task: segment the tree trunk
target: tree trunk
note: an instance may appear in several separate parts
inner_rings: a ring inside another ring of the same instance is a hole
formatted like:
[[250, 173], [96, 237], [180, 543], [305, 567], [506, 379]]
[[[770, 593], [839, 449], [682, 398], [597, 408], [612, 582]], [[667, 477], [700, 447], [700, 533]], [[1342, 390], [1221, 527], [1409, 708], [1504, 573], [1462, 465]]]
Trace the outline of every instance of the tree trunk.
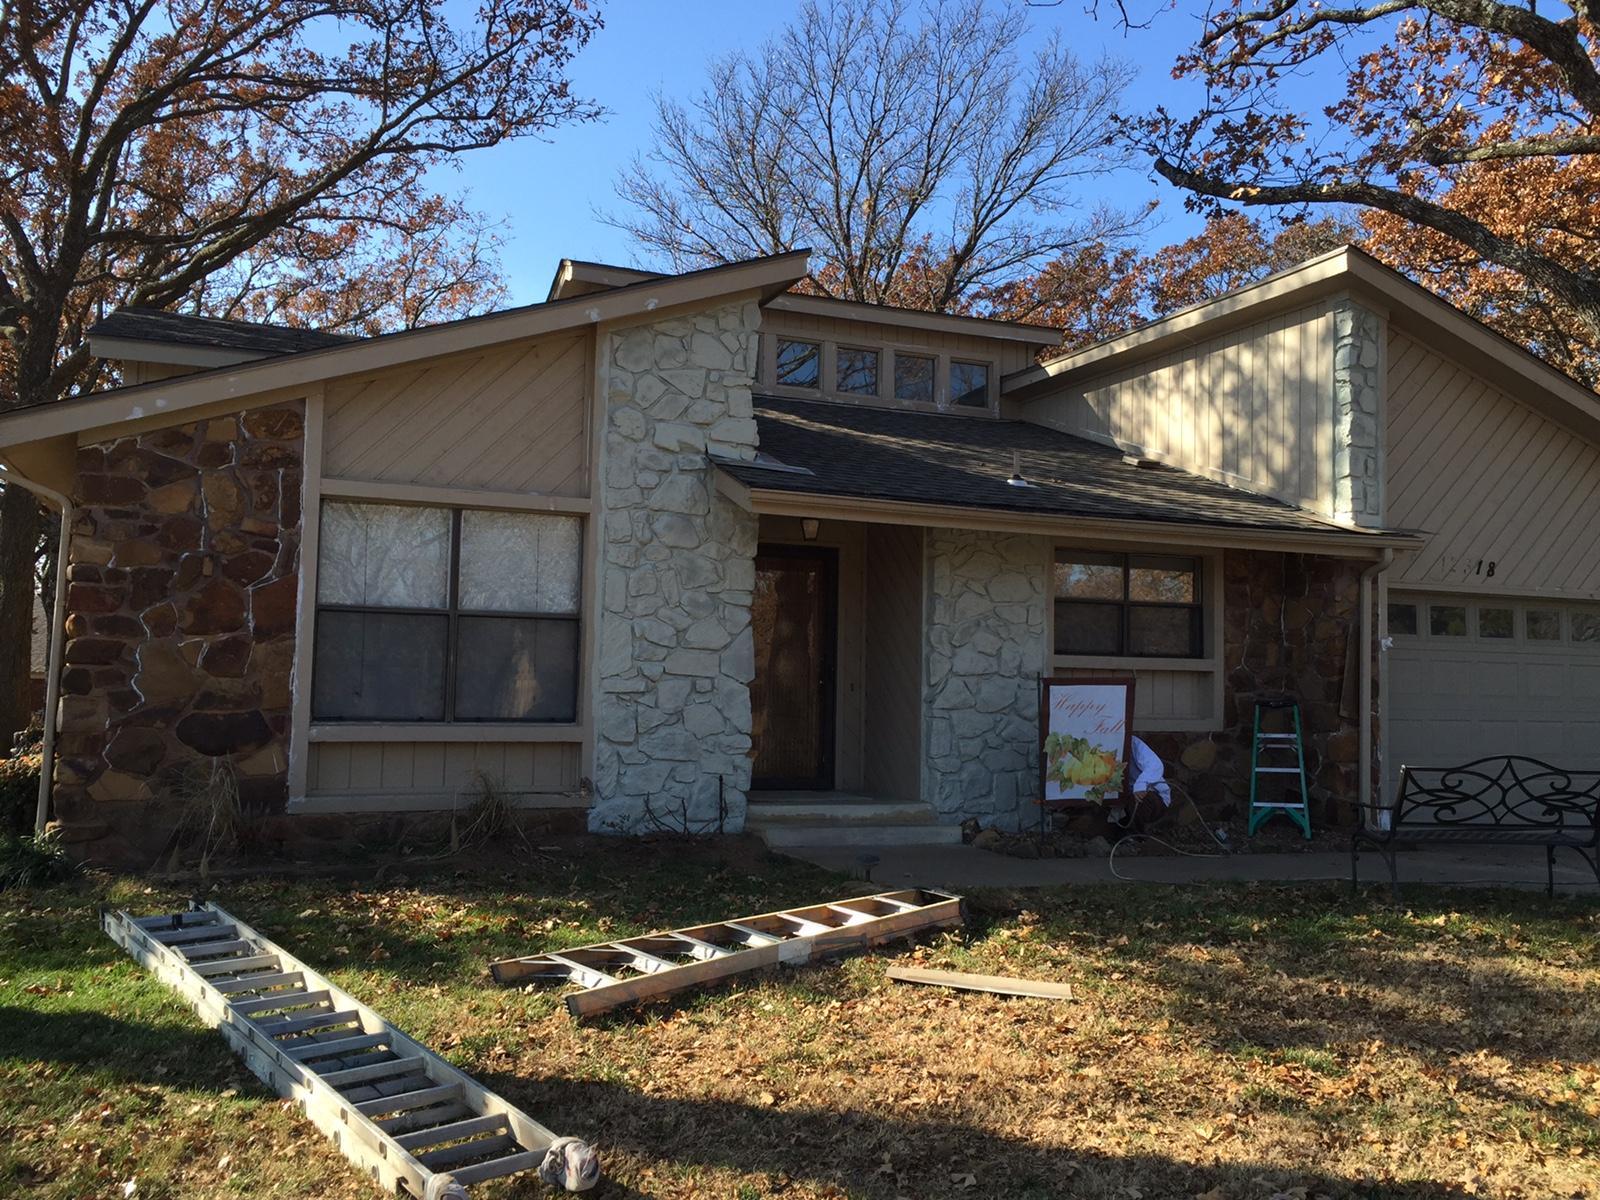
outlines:
[[39, 505], [31, 493], [17, 486], [6, 486], [0, 496], [0, 753], [9, 752], [13, 736], [28, 725], [33, 710], [30, 701], [30, 674], [33, 628], [34, 571], [39, 522]]

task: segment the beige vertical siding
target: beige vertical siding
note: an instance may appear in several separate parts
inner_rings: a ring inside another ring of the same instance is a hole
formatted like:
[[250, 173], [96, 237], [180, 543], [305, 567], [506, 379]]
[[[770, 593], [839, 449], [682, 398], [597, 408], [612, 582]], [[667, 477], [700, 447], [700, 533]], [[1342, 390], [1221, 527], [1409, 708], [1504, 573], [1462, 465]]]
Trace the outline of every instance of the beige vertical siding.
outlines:
[[590, 334], [522, 342], [438, 360], [426, 365], [337, 381], [326, 390], [325, 477], [435, 486], [579, 496], [588, 495], [588, 399], [592, 375]]
[[1600, 596], [1600, 449], [1398, 330], [1390, 334], [1387, 415], [1387, 525], [1427, 530], [1429, 543], [1422, 551], [1402, 556], [1389, 576], [1391, 589], [1412, 586], [1459, 588], [1475, 592], [1582, 597]]
[[1137, 449], [1171, 463], [1323, 512], [1333, 511], [1333, 303], [1326, 302], [1272, 318], [1086, 383], [1075, 384], [1023, 406], [1025, 419]]
[[866, 531], [867, 585], [865, 613], [866, 679], [864, 786], [870, 794], [905, 800], [919, 799], [920, 779], [922, 654], [923, 644], [923, 534], [920, 528], [874, 525]]
[[[1186, 671], [1139, 669], [1135, 671], [1135, 732], [1182, 730], [1210, 727], [1215, 711], [1215, 675], [1207, 670]], [[1058, 668], [1056, 674], [1069, 677], [1105, 675], [1108, 669]]]
[[381, 799], [381, 807], [395, 809], [450, 808], [459, 800], [467, 804], [473, 796], [474, 771], [481, 771], [521, 804], [557, 807], [578, 807], [580, 744], [560, 742], [470, 742], [385, 741], [381, 742], [321, 742], [311, 744], [307, 782], [308, 799], [325, 805], [330, 801], [351, 800], [356, 808], [362, 796]]

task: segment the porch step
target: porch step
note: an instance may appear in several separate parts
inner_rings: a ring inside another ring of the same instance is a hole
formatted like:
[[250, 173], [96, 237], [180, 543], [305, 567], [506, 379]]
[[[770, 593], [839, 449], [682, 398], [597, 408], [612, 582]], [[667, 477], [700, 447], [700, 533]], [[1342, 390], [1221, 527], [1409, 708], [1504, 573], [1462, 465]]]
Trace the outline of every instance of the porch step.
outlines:
[[779, 801], [752, 800], [747, 811], [746, 830], [759, 836], [770, 848], [876, 845], [928, 845], [960, 843], [960, 826], [940, 823], [931, 807], [913, 802], [880, 801], [857, 797], [825, 796], [810, 801], [789, 797]]

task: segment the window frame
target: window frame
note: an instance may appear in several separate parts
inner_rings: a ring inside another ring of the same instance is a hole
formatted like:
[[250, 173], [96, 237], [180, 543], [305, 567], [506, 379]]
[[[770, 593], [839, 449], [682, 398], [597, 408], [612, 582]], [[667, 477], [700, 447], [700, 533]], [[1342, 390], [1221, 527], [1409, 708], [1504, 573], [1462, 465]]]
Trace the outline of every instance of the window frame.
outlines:
[[[773, 337], [773, 381], [775, 386], [802, 392], [824, 394], [823, 384], [826, 378], [827, 366], [824, 341], [784, 335], [775, 333]], [[816, 381], [810, 385], [788, 382], [780, 377], [782, 349], [787, 344], [810, 346], [815, 353], [816, 371]]]
[[[917, 407], [934, 408], [937, 404], [939, 394], [940, 358], [938, 352], [921, 352], [909, 349], [903, 350], [897, 347], [892, 350], [891, 367], [889, 381], [889, 397], [893, 404]], [[916, 360], [929, 363], [931, 368], [928, 384], [929, 394], [926, 400], [902, 398], [899, 393], [896, 373], [901, 359]]]
[[[835, 345], [832, 356], [833, 394], [854, 399], [881, 399], [884, 383], [884, 348], [878, 347], [840, 343]], [[874, 361], [873, 374], [873, 388], [869, 391], [858, 391], [846, 390], [841, 385], [841, 357], [845, 354], [859, 354], [871, 356]]]
[[[944, 371], [946, 404], [950, 411], [964, 411], [975, 412], [992, 410], [997, 382], [996, 364], [991, 360], [965, 357], [948, 356], [945, 361]], [[953, 380], [957, 365], [962, 366], [981, 367], [985, 374], [983, 405], [960, 403], [955, 396]]]
[[[547, 513], [537, 510], [476, 509], [474, 505], [415, 503], [405, 507], [441, 509], [451, 514], [446, 608], [333, 603], [319, 601], [321, 562], [315, 564], [319, 584], [311, 590], [315, 611], [310, 655], [311, 669], [309, 692], [310, 724], [333, 728], [360, 726], [393, 726], [431, 730], [458, 727], [501, 726], [523, 728], [579, 726], [584, 702], [583, 676], [585, 655], [583, 621], [587, 534], [585, 517], [569, 513]], [[315, 710], [316, 642], [323, 612], [446, 617], [443, 715], [439, 718], [385, 718], [328, 716]], [[490, 617], [571, 622], [577, 625], [577, 651], [570, 716], [550, 718], [516, 717], [456, 717], [456, 708], [461, 618]], [[461, 538], [464, 513], [470, 509], [487, 512], [516, 511], [529, 516], [555, 516], [576, 520], [579, 526], [577, 576], [577, 606], [572, 613], [556, 613], [534, 610], [467, 609], [460, 605]], [[395, 504], [387, 500], [327, 497], [318, 508], [319, 533], [328, 505]]]
[[[1078, 546], [1056, 546], [1051, 561], [1051, 631], [1053, 656], [1068, 663], [1089, 660], [1117, 659], [1137, 663], [1187, 663], [1197, 669], [1214, 658], [1211, 603], [1208, 581], [1212, 570], [1205, 555], [1179, 552], [1163, 552], [1155, 549], [1111, 550]], [[1119, 610], [1118, 649], [1112, 651], [1063, 649], [1054, 635], [1059, 613], [1062, 606], [1117, 606]], [[1054, 582], [1055, 566], [1074, 560], [1063, 555], [1110, 557], [1120, 558], [1122, 593], [1120, 599], [1071, 598], [1055, 595]], [[1145, 653], [1130, 649], [1131, 613], [1136, 609], [1182, 610], [1190, 613], [1192, 653], [1183, 655]], [[1193, 564], [1195, 600], [1186, 602], [1135, 601], [1131, 595], [1131, 579], [1136, 560], [1151, 558], [1182, 559]]]

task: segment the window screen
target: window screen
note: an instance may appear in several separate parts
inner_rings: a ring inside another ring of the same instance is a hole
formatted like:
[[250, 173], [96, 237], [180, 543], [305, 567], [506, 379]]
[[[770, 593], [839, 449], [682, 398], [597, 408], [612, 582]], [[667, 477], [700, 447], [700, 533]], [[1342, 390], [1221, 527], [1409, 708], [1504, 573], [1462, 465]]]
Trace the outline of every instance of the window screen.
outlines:
[[318, 558], [318, 610], [314, 651], [312, 699], [313, 718], [322, 721], [484, 721], [567, 722], [576, 721], [582, 530], [580, 518], [551, 514], [331, 502], [323, 506]]

